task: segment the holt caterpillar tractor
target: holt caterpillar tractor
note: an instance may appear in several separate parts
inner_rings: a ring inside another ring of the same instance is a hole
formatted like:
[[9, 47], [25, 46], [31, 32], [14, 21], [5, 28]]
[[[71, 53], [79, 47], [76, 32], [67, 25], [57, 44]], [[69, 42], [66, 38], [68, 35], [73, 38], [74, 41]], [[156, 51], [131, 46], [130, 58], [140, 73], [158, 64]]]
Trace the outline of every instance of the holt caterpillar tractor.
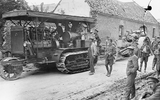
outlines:
[[[23, 72], [34, 69], [39, 69], [41, 64], [47, 64], [56, 63], [56, 66], [58, 70], [64, 73], [75, 73], [84, 71], [89, 70], [89, 60], [88, 56], [89, 38], [86, 38], [82, 40], [82, 35], [88, 36], [86, 35], [90, 34], [90, 31], [91, 27], [94, 27], [95, 22], [95, 18], [64, 15], [56, 14], [52, 13], [40, 12], [23, 10], [19, 10], [17, 11], [13, 11], [3, 14], [2, 18], [6, 20], [8, 20], [13, 24], [11, 27], [10, 32], [11, 40], [11, 45], [10, 56], [8, 57], [4, 57], [1, 61], [0, 72], [0, 76], [6, 80], [15, 80], [19, 78]], [[49, 24], [50, 26], [53, 22], [55, 27], [49, 28], [43, 23], [51, 23]], [[60, 31], [59, 32], [58, 25], [60, 22], [61, 24], [62, 30]], [[53, 29], [54, 31], [51, 30]]]

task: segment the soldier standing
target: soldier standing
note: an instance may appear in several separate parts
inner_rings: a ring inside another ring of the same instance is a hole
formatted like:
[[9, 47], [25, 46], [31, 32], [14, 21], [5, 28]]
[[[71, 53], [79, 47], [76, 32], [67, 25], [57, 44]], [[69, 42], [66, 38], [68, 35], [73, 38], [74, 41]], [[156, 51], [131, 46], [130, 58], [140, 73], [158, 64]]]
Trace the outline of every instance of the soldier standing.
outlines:
[[[107, 76], [110, 77], [112, 70], [112, 65], [113, 67], [115, 57], [114, 56], [116, 53], [116, 49], [113, 44], [112, 41], [112, 39], [109, 39], [108, 43], [107, 43], [105, 55], [106, 56], [105, 60], [105, 64], [107, 71]], [[109, 66], [110, 66], [110, 67], [109, 68]]]
[[152, 64], [152, 69], [153, 71], [156, 64], [157, 60], [156, 55], [157, 52], [156, 51], [158, 44], [158, 42], [156, 38], [153, 38], [152, 46], [152, 50], [154, 54], [154, 56]]
[[[138, 66], [139, 68], [138, 62], [138, 58], [134, 53], [134, 47], [132, 46], [128, 46], [130, 47], [126, 47], [129, 49], [130, 59], [129, 57], [126, 70], [127, 78], [127, 86], [126, 84], [127, 88], [126, 91], [125, 100], [129, 100], [134, 98], [135, 96], [135, 79], [137, 74]], [[131, 99], [130, 97], [131, 95]]]
[[146, 39], [143, 43], [143, 45], [140, 50], [141, 54], [140, 61], [140, 69], [139, 70], [141, 71], [143, 63], [144, 61], [144, 67], [145, 65], [144, 72], [146, 72], [147, 64], [149, 56], [151, 52], [151, 49], [150, 48], [147, 40]]
[[[158, 78], [160, 74], [160, 42], [158, 42], [157, 48], [154, 52], [155, 58], [154, 57], [155, 61], [156, 68], [157, 78]], [[153, 68], [154, 70], [154, 67]]]
[[88, 52], [90, 63], [90, 73], [88, 74], [93, 75], [95, 72], [95, 68], [94, 70], [95, 63], [94, 62], [96, 58], [97, 54], [97, 49], [95, 44], [95, 40], [92, 36], [90, 39], [91, 40], [90, 47], [89, 46]]

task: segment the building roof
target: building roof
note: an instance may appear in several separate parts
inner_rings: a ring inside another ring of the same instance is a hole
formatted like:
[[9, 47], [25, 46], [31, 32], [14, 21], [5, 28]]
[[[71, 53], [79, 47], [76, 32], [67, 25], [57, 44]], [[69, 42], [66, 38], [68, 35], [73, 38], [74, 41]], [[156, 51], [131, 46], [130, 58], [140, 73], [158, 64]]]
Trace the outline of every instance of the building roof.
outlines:
[[151, 23], [156, 24], [158, 23], [156, 19], [153, 17], [151, 13], [147, 11], [145, 15], [145, 17], [143, 17], [144, 15], [144, 8], [143, 8], [140, 6], [135, 2], [121, 2], [117, 0], [86, 0], [86, 1], [89, 5], [90, 6], [92, 11], [98, 11], [96, 12], [101, 13], [113, 15], [121, 17], [130, 19], [139, 21], [143, 21]]

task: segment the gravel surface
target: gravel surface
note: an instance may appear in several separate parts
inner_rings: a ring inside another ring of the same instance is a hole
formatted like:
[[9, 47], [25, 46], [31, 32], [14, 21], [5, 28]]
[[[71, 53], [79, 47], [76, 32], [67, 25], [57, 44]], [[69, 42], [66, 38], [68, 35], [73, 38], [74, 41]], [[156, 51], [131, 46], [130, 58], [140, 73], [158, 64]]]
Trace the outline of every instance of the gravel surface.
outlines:
[[[14, 81], [6, 81], [0, 78], [0, 100], [84, 100], [88, 99], [99, 100], [116, 100], [122, 98], [125, 87], [126, 71], [127, 60], [124, 60], [116, 62], [113, 67], [113, 71], [111, 77], [107, 77], [106, 74], [106, 69], [104, 65], [104, 61], [102, 58], [95, 67], [95, 71], [96, 71], [94, 75], [89, 75], [89, 71], [81, 73], [73, 74], [63, 74], [57, 71], [43, 72], [39, 72], [37, 73], [24, 75], [21, 79]], [[142, 72], [137, 74], [140, 76], [144, 75], [148, 73], [153, 72], [151, 69], [152, 61], [153, 57], [150, 57], [149, 60], [148, 64], [147, 73]], [[138, 88], [138, 86], [135, 87]]]
[[[98, 95], [92, 97], [87, 100], [123, 100], [123, 98], [125, 93], [126, 85], [125, 87], [126, 83], [126, 78], [116, 81], [116, 83], [112, 84], [106, 91]], [[136, 87], [136, 96], [135, 100], [138, 100], [141, 94], [142, 93], [148, 88], [146, 82], [146, 78], [149, 76], [155, 76], [155, 72], [150, 72], [152, 73], [143, 74], [139, 74], [136, 79], [136, 85], [135, 83]]]

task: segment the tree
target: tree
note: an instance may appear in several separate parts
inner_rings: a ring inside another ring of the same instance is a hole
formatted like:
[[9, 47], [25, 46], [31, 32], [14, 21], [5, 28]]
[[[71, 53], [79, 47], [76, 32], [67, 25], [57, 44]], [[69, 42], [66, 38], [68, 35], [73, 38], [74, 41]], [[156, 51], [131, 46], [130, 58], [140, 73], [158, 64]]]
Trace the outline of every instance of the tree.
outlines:
[[25, 0], [17, 0], [18, 5], [17, 9], [20, 10], [31, 10], [30, 6], [28, 4]]
[[62, 10], [61, 8], [60, 13], [64, 15], [65, 14], [65, 10], [63, 8]]
[[43, 2], [39, 5], [41, 6], [35, 5], [33, 5], [33, 9], [30, 9], [34, 11], [44, 12], [48, 12], [49, 6], [45, 7]]
[[5, 22], [2, 18], [2, 14], [9, 11], [16, 10], [24, 10], [29, 9], [29, 7], [26, 1], [24, 0], [0, 0], [0, 28], [2, 28]]
[[[10, 32], [6, 31], [8, 32], [4, 31], [4, 28], [6, 29], [7, 28], [8, 31], [8, 29], [9, 28], [5, 27], [3, 27], [6, 21], [2, 19], [2, 14], [8, 12], [8, 11], [17, 10], [24, 10], [29, 9], [29, 7], [26, 1], [24, 0], [0, 0], [0, 49], [2, 49], [3, 39], [3, 34], [6, 33], [10, 34], [8, 33]], [[11, 37], [7, 35], [7, 39], [9, 37]]]

